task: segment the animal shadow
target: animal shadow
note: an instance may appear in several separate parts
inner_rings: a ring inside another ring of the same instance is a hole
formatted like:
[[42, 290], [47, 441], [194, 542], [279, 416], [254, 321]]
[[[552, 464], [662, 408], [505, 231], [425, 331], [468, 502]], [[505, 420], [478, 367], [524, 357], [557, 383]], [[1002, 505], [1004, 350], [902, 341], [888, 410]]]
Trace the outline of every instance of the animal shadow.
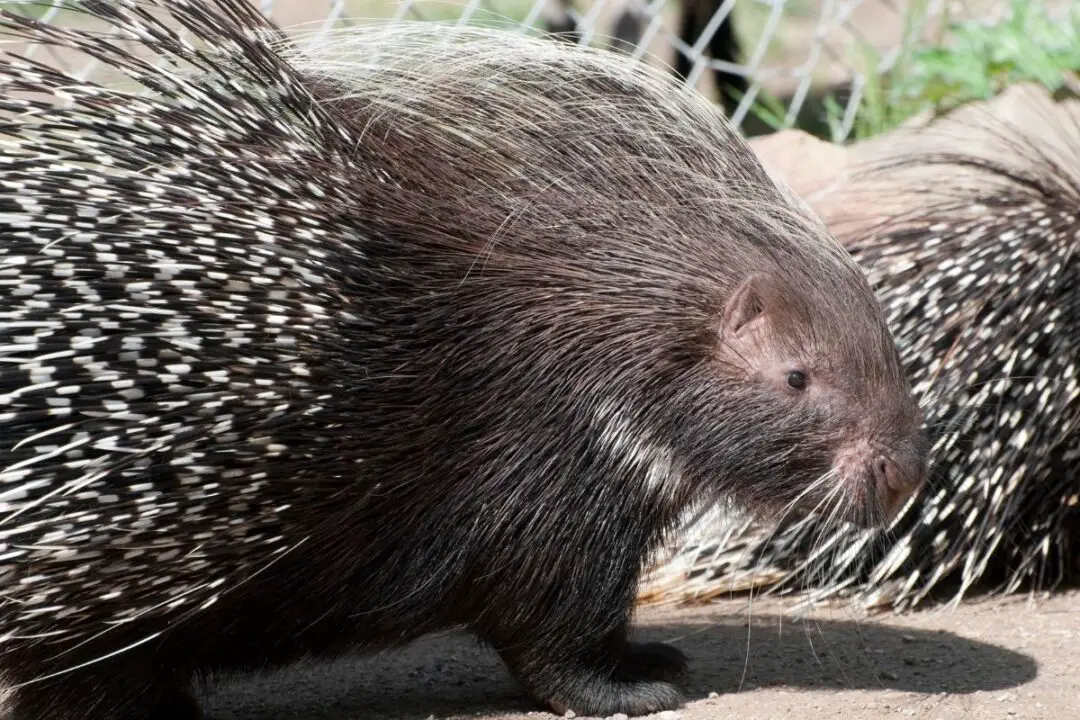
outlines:
[[[1035, 678], [1038, 664], [1029, 656], [947, 632], [895, 627], [868, 620], [793, 620], [787, 615], [753, 612], [748, 622], [745, 606], [739, 614], [721, 610], [695, 611], [675, 622], [646, 622], [636, 631], [634, 639], [669, 642], [683, 650], [690, 659], [691, 671], [679, 684], [692, 702], [713, 693], [725, 694], [771, 687], [844, 690], [887, 689], [928, 694], [943, 693], [962, 694], [1015, 687]], [[530, 702], [494, 654], [464, 633], [428, 637], [397, 651], [325, 664], [301, 666], [267, 675], [235, 679], [219, 687], [206, 702], [208, 720], [451, 720], [527, 714], [541, 709]]]

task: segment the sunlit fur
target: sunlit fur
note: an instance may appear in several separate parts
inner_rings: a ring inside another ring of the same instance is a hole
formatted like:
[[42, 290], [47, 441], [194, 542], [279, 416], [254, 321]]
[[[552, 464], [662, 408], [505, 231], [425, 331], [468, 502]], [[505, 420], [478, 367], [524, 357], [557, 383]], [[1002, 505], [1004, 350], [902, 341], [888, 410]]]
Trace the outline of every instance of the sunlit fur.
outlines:
[[817, 516], [806, 522], [752, 523], [738, 516], [717, 526], [705, 517], [676, 552], [678, 577], [661, 570], [649, 581], [676, 595], [716, 594], [730, 587], [809, 591], [808, 601], [846, 595], [866, 606], [905, 608], [934, 600], [960, 601], [976, 590], [997, 593], [1050, 588], [1077, 578], [1077, 519], [1080, 506], [1080, 320], [1078, 247], [1080, 200], [1080, 101], [1052, 102], [1044, 92], [1017, 87], [1005, 107], [1017, 111], [1012, 118], [972, 108], [922, 130], [909, 130], [890, 139], [889, 149], [856, 173], [844, 199], [830, 214], [830, 224], [867, 270], [882, 302], [916, 392], [927, 407], [926, 424], [933, 443], [929, 484], [887, 529], [860, 531]]
[[[836, 455], [854, 441], [894, 447], [901, 462], [918, 443], [914, 406], [879, 308], [860, 269], [789, 191], [776, 187], [714, 106], [661, 73], [633, 70], [614, 55], [498, 32], [418, 24], [352, 29], [303, 50], [288, 47], [245, 0], [85, 1], [73, 6], [119, 24], [132, 56], [111, 32], [42, 26], [4, 14], [7, 35], [82, 50], [135, 80], [142, 94], [101, 87], [10, 56], [0, 56], [0, 79], [10, 91], [0, 98], [3, 180], [0, 189], [0, 566], [0, 673], [14, 685], [16, 720], [193, 717], [197, 706], [183, 699], [192, 677], [403, 643], [430, 631], [462, 624], [495, 648], [535, 699], [583, 714], [641, 713], [676, 707], [682, 696], [667, 680], [685, 664], [675, 649], [625, 643], [640, 565], [687, 508], [722, 498], [777, 509], [808, 487], [806, 508], [867, 503], [862, 471], [836, 476]], [[817, 389], [797, 398], [776, 390], [776, 360], [805, 364]], [[756, 276], [742, 312], [755, 332], [725, 335], [729, 296]]]

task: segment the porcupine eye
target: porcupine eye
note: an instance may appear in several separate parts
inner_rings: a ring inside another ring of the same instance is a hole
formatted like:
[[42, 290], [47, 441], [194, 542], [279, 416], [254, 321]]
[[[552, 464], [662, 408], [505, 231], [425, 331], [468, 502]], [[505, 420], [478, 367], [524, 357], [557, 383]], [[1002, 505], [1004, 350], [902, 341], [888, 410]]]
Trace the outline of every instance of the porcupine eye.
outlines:
[[787, 384], [792, 388], [799, 390], [804, 389], [806, 384], [806, 378], [805, 373], [795, 370], [788, 372], [786, 378]]

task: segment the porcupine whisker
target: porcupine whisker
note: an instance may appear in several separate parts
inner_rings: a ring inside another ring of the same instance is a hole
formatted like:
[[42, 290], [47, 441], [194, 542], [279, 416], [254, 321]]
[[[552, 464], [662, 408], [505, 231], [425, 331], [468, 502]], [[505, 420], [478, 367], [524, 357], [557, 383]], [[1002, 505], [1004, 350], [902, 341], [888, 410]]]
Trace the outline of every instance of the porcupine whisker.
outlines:
[[[813, 515], [815, 519], [814, 525], [817, 531], [812, 529], [813, 533], [809, 552], [812, 557], [816, 557], [825, 552], [836, 544], [831, 542], [827, 545], [823, 546], [821, 542], [822, 528], [832, 526], [834, 519], [834, 513], [842, 512], [842, 505], [838, 502], [833, 502], [833, 498], [843, 499], [843, 487], [836, 482], [819, 504], [819, 507], [824, 506], [829, 508], [829, 512], [824, 516], [819, 515], [815, 507]], [[819, 570], [824, 572], [824, 567]]]
[[[778, 512], [774, 514], [777, 518], [778, 522], [782, 522], [786, 517], [798, 507], [800, 502], [806, 497], [816, 493], [820, 488], [831, 480], [834, 472], [831, 469], [818, 475], [816, 479], [808, 483], [806, 487], [784, 505]], [[824, 499], [820, 497], [815, 508], [819, 506]], [[790, 452], [794, 453], [797, 451], [793, 448]]]
[[[839, 518], [844, 509], [842, 503], [846, 498], [845, 488], [840, 483], [835, 483], [829, 490], [823, 499], [821, 505], [825, 507], [827, 511], [823, 517], [824, 521], [820, 527], [832, 529], [839, 524]], [[812, 546], [820, 546], [820, 533], [813, 542]]]
[[[780, 523], [770, 523], [771, 529], [767, 535], [767, 539], [758, 545], [756, 549], [758, 554], [754, 561], [753, 567], [757, 567], [760, 563], [760, 559], [768, 549], [769, 544], [781, 526]], [[754, 547], [749, 545], [744, 547], [739, 556], [737, 564], [741, 567], [744, 567], [746, 562], [755, 551]], [[739, 578], [733, 577], [731, 582], [735, 582]]]
[[[753, 548], [749, 546], [744, 546], [740, 555], [735, 564], [740, 567], [743, 567], [748, 553], [751, 553]], [[765, 553], [768, 549], [763, 543], [761, 547], [758, 548], [760, 553]], [[771, 529], [770, 534], [777, 532], [777, 526], [772, 525], [770, 524]], [[733, 583], [738, 581], [738, 578], [732, 578], [731, 581]]]
[[[809, 509], [808, 514], [817, 514], [820, 508], [827, 507], [834, 494], [843, 492], [844, 488], [842, 484], [837, 482], [838, 474], [834, 468], [830, 469], [820, 474], [816, 480], [812, 482], [810, 486], [815, 492], [822, 487], [826, 487], [826, 492], [821, 495], [813, 508]], [[789, 512], [795, 507], [789, 504]]]
[[[828, 654], [832, 660], [834, 669], [840, 672], [849, 688], [854, 689], [856, 685], [846, 670], [843, 663], [838, 658], [840, 653], [832, 651]], [[864, 658], [872, 668], [874, 663], [868, 652], [868, 648], [862, 638], [860, 620], [852, 611], [848, 616], [859, 634], [859, 647], [863, 652]], [[813, 627], [827, 648], [832, 650], [832, 645], [823, 631], [820, 623], [812, 614], [812, 609], [804, 618], [805, 623], [813, 622]], [[821, 663], [815, 651], [815, 658]], [[809, 633], [807, 635], [809, 642]]]
[[[821, 542], [821, 533], [820, 528], [831, 526], [831, 511], [823, 515], [815, 513], [814, 518], [814, 527], [819, 529], [811, 535], [809, 554], [813, 557], [817, 557], [825, 553], [829, 552], [833, 542], [828, 546], [823, 546]], [[825, 567], [818, 567], [817, 572], [821, 573], [825, 573]]]
[[[772, 529], [760, 546], [759, 552], [763, 553], [777, 532], [788, 515], [796, 508], [803, 498], [812, 493], [816, 493], [821, 486], [831, 482], [834, 490], [839, 486], [835, 481], [835, 471], [831, 469], [822, 474], [795, 497], [784, 506], [776, 521], [770, 523]], [[818, 503], [807, 514], [811, 516], [822, 506], [828, 496], [826, 495], [819, 499]], [[747, 547], [742, 552], [739, 559], [740, 565], [745, 561], [747, 553], [751, 552], [752, 548]]]

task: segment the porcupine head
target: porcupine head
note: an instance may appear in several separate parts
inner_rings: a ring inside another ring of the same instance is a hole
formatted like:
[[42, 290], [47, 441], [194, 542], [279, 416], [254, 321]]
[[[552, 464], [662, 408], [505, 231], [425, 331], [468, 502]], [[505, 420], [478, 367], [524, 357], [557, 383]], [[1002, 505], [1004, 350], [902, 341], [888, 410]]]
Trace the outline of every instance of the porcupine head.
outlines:
[[250, 4], [239, 0], [80, 2], [83, 9], [128, 29], [153, 55], [191, 60], [191, 45], [163, 20], [131, 8], [153, 5], [215, 51], [198, 56], [198, 80], [184, 80], [80, 29], [59, 33], [7, 16], [8, 32], [92, 50], [151, 90], [149, 99], [1, 60], [0, 73], [68, 101], [17, 114], [4, 128], [12, 161], [4, 188], [0, 256], [16, 292], [0, 294], [0, 398], [0, 477], [5, 477], [3, 663], [17, 720], [197, 718], [191, 678], [399, 644], [441, 628], [463, 625], [496, 650], [529, 693], [552, 708], [591, 715], [640, 714], [677, 707], [683, 699], [671, 681], [686, 661], [674, 647], [628, 642], [628, 624], [642, 563], [690, 505], [726, 498], [762, 513], [808, 512], [868, 523], [884, 519], [924, 475], [919, 415], [872, 289], [854, 263], [797, 201], [771, 181], [743, 142], [708, 101], [616, 56], [508, 33], [419, 23], [356, 28], [301, 50], [280, 41]]

